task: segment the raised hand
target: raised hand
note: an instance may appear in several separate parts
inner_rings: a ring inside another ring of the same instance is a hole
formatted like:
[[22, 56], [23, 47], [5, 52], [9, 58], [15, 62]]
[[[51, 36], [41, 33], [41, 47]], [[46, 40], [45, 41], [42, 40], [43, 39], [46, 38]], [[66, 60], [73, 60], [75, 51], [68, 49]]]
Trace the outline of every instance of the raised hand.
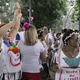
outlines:
[[21, 19], [22, 14], [21, 13], [21, 9], [19, 3], [20, 2], [16, 2], [17, 9], [15, 10], [14, 15], [14, 16], [13, 20], [15, 21], [19, 21], [17, 20]]
[[50, 68], [51, 71], [56, 72], [57, 72], [59, 68], [57, 63], [56, 62], [56, 58], [54, 64], [53, 62]]

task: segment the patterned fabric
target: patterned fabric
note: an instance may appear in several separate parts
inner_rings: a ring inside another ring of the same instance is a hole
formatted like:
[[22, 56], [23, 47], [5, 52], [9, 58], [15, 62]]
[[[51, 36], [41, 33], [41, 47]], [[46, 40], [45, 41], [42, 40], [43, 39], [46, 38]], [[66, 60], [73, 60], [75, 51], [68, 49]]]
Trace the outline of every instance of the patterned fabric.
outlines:
[[16, 80], [20, 79], [22, 74], [20, 70], [19, 72], [13, 73], [7, 73], [3, 74], [3, 78], [0, 80]]

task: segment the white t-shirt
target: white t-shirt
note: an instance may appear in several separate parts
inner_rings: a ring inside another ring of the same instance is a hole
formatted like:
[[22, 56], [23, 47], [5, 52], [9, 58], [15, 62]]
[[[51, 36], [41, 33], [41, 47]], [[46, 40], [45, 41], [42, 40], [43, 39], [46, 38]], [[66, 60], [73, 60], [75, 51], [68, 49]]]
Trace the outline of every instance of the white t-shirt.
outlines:
[[24, 40], [24, 31], [20, 31], [19, 34], [20, 36], [20, 40]]
[[47, 33], [49, 34], [45, 35], [45, 41], [48, 48], [49, 48], [49, 44], [50, 40], [53, 40], [53, 37], [51, 33]]
[[[62, 50], [59, 50], [56, 54], [55, 52], [54, 61], [56, 57], [56, 61], [59, 67], [59, 69], [56, 73], [55, 78], [55, 80], [80, 80], [80, 51], [79, 54], [74, 58], [70, 58], [65, 55]], [[75, 68], [72, 67], [77, 67]]]
[[1, 51], [0, 54], [0, 75], [3, 74], [3, 68], [4, 70], [3, 65], [3, 56], [2, 58], [3, 51]]
[[[2, 54], [3, 64], [2, 62], [3, 66], [3, 69], [4, 73], [12, 73], [19, 72], [21, 69], [21, 64], [18, 66], [14, 66], [12, 65], [10, 59], [11, 61], [10, 56], [9, 54], [8, 56], [8, 52], [7, 54], [9, 47], [6, 47], [8, 46], [3, 43], [2, 44]], [[11, 52], [11, 54], [12, 54], [12, 53]]]
[[20, 41], [18, 45], [18, 47], [20, 50], [21, 55], [22, 67], [22, 72], [26, 72], [35, 73], [39, 73], [40, 72], [39, 68], [40, 70], [39, 65], [40, 53], [44, 51], [44, 48], [41, 42], [39, 40], [35, 45], [31, 46], [24, 45], [23, 41]]

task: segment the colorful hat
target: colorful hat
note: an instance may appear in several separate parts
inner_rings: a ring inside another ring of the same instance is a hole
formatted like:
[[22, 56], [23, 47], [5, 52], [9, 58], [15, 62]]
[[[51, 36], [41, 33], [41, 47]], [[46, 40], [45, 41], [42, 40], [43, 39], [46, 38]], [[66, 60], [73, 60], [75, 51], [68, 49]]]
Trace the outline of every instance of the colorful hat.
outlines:
[[3, 23], [0, 24], [0, 29], [3, 25], [7, 24], [3, 22]]

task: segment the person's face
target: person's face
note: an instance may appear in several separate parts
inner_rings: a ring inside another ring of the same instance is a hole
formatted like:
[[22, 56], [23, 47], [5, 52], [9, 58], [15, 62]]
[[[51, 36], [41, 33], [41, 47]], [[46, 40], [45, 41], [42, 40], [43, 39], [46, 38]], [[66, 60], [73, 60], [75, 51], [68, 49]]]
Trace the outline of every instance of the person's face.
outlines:
[[8, 40], [10, 40], [10, 29], [7, 31], [8, 32], [3, 35], [3, 39]]
[[75, 35], [71, 36], [69, 43], [71, 46], [75, 47], [79, 47], [79, 40], [78, 35]]
[[42, 38], [41, 36], [42, 42], [45, 38], [44, 33], [42, 33]]
[[61, 37], [61, 35], [58, 35], [57, 38], [59, 41]]
[[43, 29], [45, 34], [49, 33], [48, 32], [48, 28], [46, 27]]

